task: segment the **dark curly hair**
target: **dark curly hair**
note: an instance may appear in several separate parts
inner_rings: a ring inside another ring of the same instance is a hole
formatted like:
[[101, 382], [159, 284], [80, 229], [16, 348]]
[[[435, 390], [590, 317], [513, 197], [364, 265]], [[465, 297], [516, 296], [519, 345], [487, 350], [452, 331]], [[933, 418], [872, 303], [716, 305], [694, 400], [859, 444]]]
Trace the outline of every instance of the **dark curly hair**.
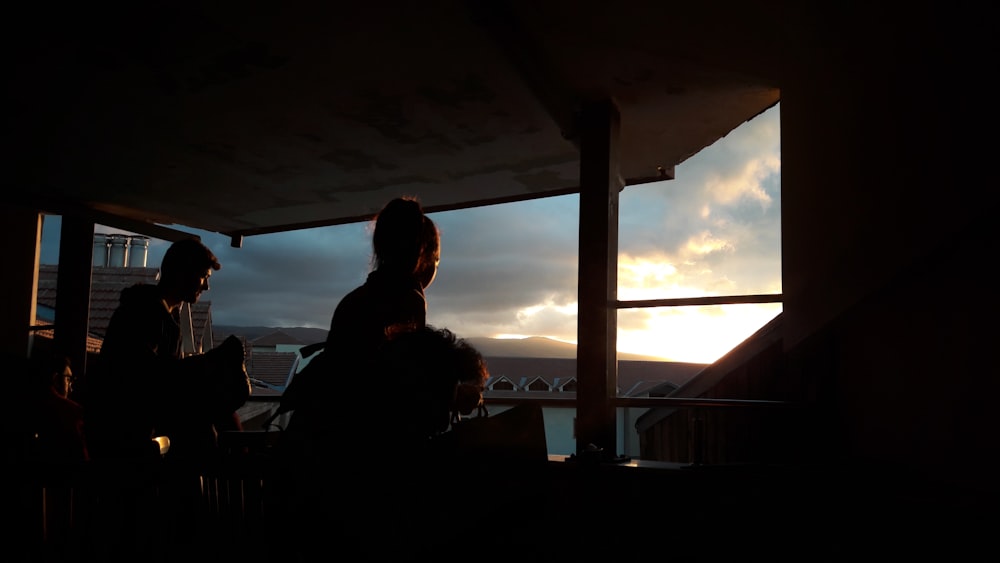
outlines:
[[380, 380], [393, 389], [393, 408], [409, 412], [407, 418], [414, 423], [413, 432], [429, 437], [448, 429], [453, 413], [457, 387], [461, 384], [477, 387], [481, 392], [489, 377], [488, 364], [478, 349], [448, 329], [428, 325], [421, 327], [401, 326], [389, 331], [378, 360]]

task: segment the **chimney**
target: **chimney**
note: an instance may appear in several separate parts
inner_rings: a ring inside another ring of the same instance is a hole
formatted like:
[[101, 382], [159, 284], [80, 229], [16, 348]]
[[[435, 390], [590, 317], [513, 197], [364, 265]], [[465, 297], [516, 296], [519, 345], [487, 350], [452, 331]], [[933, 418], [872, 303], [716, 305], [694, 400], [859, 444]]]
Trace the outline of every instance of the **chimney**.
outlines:
[[125, 267], [128, 259], [128, 237], [123, 234], [108, 234], [109, 244], [109, 253], [107, 266], [111, 267]]
[[143, 268], [147, 267], [148, 251], [150, 241], [149, 237], [137, 235], [94, 233], [93, 266], [112, 267], [122, 268], [127, 267], [138, 267]]
[[146, 267], [148, 255], [149, 237], [135, 235], [129, 237], [128, 250], [128, 267]]
[[99, 266], [104, 267], [108, 265], [110, 242], [106, 234], [100, 233], [95, 233], [94, 238], [93, 261], [93, 266]]

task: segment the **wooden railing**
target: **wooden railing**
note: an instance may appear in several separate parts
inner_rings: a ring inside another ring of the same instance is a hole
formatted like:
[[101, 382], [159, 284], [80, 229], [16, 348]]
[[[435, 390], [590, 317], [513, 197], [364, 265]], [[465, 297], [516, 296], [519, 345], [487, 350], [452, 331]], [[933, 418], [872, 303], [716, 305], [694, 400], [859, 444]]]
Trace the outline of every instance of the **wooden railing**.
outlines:
[[[116, 463], [55, 465], [23, 457], [8, 459], [8, 467], [15, 468], [3, 486], [8, 495], [6, 522], [15, 522], [15, 533], [8, 545], [21, 557], [17, 561], [81, 562], [102, 559], [122, 539], [109, 530], [108, 495], [126, 488], [136, 493], [137, 512], [156, 516], [168, 507], [173, 468], [157, 459], [145, 464]], [[230, 556], [240, 555], [251, 561], [269, 558], [282, 548], [272, 542], [277, 515], [274, 511], [272, 451], [281, 435], [279, 430], [225, 433], [220, 438], [220, 457], [200, 475], [196, 516], [197, 527], [187, 532], [177, 532], [159, 518], [148, 518], [146, 534], [127, 539], [126, 546], [133, 553], [157, 553], [150, 560], [185, 560], [181, 552], [197, 540]], [[615, 407], [674, 408], [692, 413], [691, 443], [701, 444], [708, 419], [696, 413], [729, 411], [788, 412], [798, 405], [776, 401], [652, 397], [614, 399]], [[690, 463], [676, 464], [632, 460], [624, 467], [645, 471], [668, 471], [703, 463], [705, 454], [696, 451]], [[509, 405], [531, 401], [550, 407], [573, 408], [575, 400], [563, 398], [533, 399], [487, 399], [488, 405]], [[570, 457], [550, 458], [558, 474], [578, 475], [574, 470], [557, 468], [574, 460]], [[556, 504], [566, 501], [560, 497], [577, 493], [555, 486], [544, 494], [557, 496]], [[607, 478], [631, 480], [626, 474], [613, 473]], [[490, 489], [481, 491], [488, 504], [492, 503]], [[126, 514], [110, 514], [122, 518]]]

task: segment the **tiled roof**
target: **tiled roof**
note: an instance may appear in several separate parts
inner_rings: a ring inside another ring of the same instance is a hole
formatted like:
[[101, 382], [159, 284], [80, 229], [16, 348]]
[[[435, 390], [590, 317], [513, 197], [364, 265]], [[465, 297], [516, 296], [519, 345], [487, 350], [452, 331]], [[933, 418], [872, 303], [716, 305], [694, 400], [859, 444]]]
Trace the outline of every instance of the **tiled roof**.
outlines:
[[[88, 334], [86, 347], [88, 355], [89, 354], [99, 353], [103, 342], [101, 338]], [[35, 331], [35, 338], [42, 338], [51, 341], [54, 337], [54, 329], [50, 328], [42, 328]], [[37, 326], [46, 325], [51, 326], [51, 322], [39, 318], [36, 322]]]
[[[105, 335], [110, 318], [119, 303], [120, 291], [137, 283], [156, 284], [159, 268], [139, 267], [114, 267], [92, 266], [89, 333], [101, 338]], [[39, 268], [38, 293], [38, 305], [54, 308], [56, 303], [58, 265], [41, 264]], [[192, 308], [192, 320], [195, 337], [200, 338], [202, 334], [209, 334], [204, 330], [211, 323], [211, 302], [206, 300], [197, 302]]]
[[[292, 352], [275, 352], [254, 350], [246, 356], [246, 365], [248, 373], [252, 378], [260, 381], [267, 385], [281, 389], [287, 385], [299, 354]], [[280, 396], [281, 391], [263, 386], [254, 385], [253, 396]]]
[[[117, 307], [121, 290], [136, 283], [156, 283], [159, 268], [121, 267], [109, 267], [93, 266], [92, 271], [89, 328], [90, 333], [103, 338], [106, 332], [108, 323], [112, 314]], [[38, 293], [38, 304], [54, 308], [56, 303], [58, 266], [42, 264], [39, 268]]]

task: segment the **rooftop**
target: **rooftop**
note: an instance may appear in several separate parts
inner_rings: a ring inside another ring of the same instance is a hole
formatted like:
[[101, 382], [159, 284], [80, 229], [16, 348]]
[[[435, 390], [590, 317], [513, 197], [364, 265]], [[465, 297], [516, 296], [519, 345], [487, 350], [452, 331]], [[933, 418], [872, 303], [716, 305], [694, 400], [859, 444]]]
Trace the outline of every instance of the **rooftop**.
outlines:
[[[94, 266], [91, 281], [90, 310], [88, 332], [99, 348], [99, 342], [105, 335], [112, 315], [118, 306], [121, 290], [138, 283], [153, 284], [157, 282], [158, 268], [143, 267]], [[58, 265], [40, 264], [39, 270], [37, 302], [39, 306], [52, 309], [56, 306]], [[203, 300], [196, 303], [191, 307], [192, 325], [197, 347], [201, 345], [200, 339], [206, 334], [205, 329], [211, 322], [211, 301]], [[53, 319], [42, 319], [50, 323]]]

